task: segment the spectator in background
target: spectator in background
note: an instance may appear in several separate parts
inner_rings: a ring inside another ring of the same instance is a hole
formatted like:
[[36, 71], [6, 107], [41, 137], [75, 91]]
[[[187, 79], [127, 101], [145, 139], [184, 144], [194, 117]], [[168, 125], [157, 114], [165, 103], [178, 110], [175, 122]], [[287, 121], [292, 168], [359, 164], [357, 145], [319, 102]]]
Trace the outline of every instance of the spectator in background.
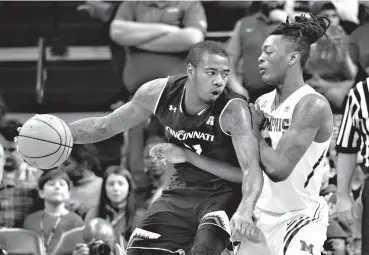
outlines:
[[0, 184], [1, 184], [3, 180], [4, 171], [5, 159], [5, 155], [4, 148], [0, 143]]
[[327, 230], [327, 239], [325, 242], [324, 247], [325, 251], [330, 251], [332, 255], [346, 255], [347, 248], [346, 244], [348, 236], [348, 233], [342, 228], [337, 220], [336, 207], [337, 193], [337, 189], [335, 185], [331, 184], [326, 187], [327, 188], [322, 189], [320, 195], [325, 198], [329, 207], [329, 224]]
[[[237, 21], [237, 20], [245, 16], [253, 14], [259, 10], [259, 6], [258, 1], [229, 1], [201, 1], [205, 10], [207, 20], [208, 24], [208, 31], [220, 32], [221, 31], [231, 31]], [[221, 19], [218, 17], [228, 17], [225, 19]], [[223, 38], [221, 37], [218, 39], [223, 40]]]
[[116, 233], [120, 240], [119, 244], [124, 247], [137, 223], [143, 215], [143, 211], [138, 208], [136, 197], [136, 188], [130, 173], [125, 169], [119, 166], [109, 166], [104, 175], [99, 202], [98, 206], [89, 211], [86, 216], [85, 223], [95, 218], [102, 218], [110, 222], [114, 228]]
[[[261, 8], [259, 12], [251, 16], [244, 17], [236, 23], [233, 33], [228, 43], [227, 51], [230, 57], [231, 65], [231, 71], [228, 83], [233, 90], [247, 97], [250, 102], [254, 102], [258, 97], [272, 90], [271, 86], [262, 81], [258, 67], [258, 59], [261, 54], [261, 46], [270, 33], [277, 27], [278, 23], [286, 20], [287, 15], [283, 10], [284, 6], [284, 2], [274, 1], [262, 1], [260, 6]], [[238, 69], [242, 69], [240, 75], [236, 73]]]
[[104, 23], [109, 22], [113, 17], [114, 10], [120, 3], [120, 1], [115, 2], [117, 3], [104, 1], [94, 0], [96, 1], [86, 1], [82, 4], [77, 7], [77, 10], [81, 11], [85, 11], [88, 12], [88, 13], [91, 18], [95, 18], [98, 19]]
[[0, 127], [3, 126], [7, 112], [7, 106], [5, 101], [3, 97], [3, 96], [0, 95]]
[[84, 225], [82, 218], [78, 215], [67, 210], [65, 206], [66, 201], [70, 198], [70, 192], [71, 182], [67, 174], [59, 169], [52, 169], [54, 170], [45, 171], [40, 177], [38, 184], [39, 194], [40, 198], [44, 200], [44, 209], [31, 214], [26, 217], [23, 225], [24, 229], [28, 229], [40, 234], [45, 248], [46, 254], [51, 254], [59, 241], [62, 234], [67, 231], [76, 227], [79, 227]]
[[344, 108], [343, 103], [344, 99], [348, 93], [354, 82], [357, 73], [357, 69], [349, 54], [348, 36], [340, 25], [340, 18], [336, 9], [331, 1], [320, 2], [313, 2], [311, 9], [313, 15], [325, 16], [330, 19], [331, 24], [326, 33], [328, 35], [322, 38], [316, 43], [312, 45], [311, 54], [310, 58], [307, 63], [304, 72], [311, 77], [311, 78], [305, 82], [311, 86], [320, 93], [327, 98], [334, 113], [341, 114]]
[[90, 244], [92, 243], [96, 244], [100, 243], [101, 244], [105, 243], [110, 247], [110, 251], [109, 255], [124, 255], [126, 254], [121, 247], [117, 242], [115, 238], [115, 232], [112, 225], [106, 220], [101, 218], [96, 218], [86, 223], [86, 225], [82, 232], [83, 238], [84, 243], [77, 243], [75, 250], [73, 251], [73, 255], [84, 255], [107, 254], [107, 250], [99, 252], [90, 250]]
[[358, 26], [360, 22], [359, 19], [359, 0], [344, 1], [338, 0], [332, 0], [332, 2], [336, 8], [337, 11], [340, 18], [340, 24], [344, 29], [347, 34], [351, 34]]
[[[179, 72], [185, 72], [185, 59], [188, 51], [192, 45], [203, 40], [207, 27], [207, 23], [205, 13], [201, 2], [197, 1], [126, 1], [120, 5], [111, 25], [110, 34], [113, 41], [127, 48], [127, 58], [124, 70], [123, 81], [129, 92], [133, 95], [136, 90], [143, 84], [151, 80], [175, 74]], [[128, 168], [132, 173], [140, 190], [148, 191], [149, 181], [144, 172], [143, 156], [144, 142], [144, 123], [137, 126], [129, 131], [128, 152]], [[154, 117], [151, 122], [154, 122], [149, 129], [152, 134], [154, 130], [163, 128]]]
[[[346, 229], [350, 231], [354, 222], [354, 215], [358, 216], [357, 213], [353, 213], [353, 209], [354, 201], [351, 195], [351, 182], [353, 174], [357, 164], [357, 155], [360, 154], [363, 160], [361, 166], [364, 173], [368, 176], [369, 170], [369, 108], [368, 104], [369, 100], [369, 85], [368, 87], [369, 77], [362, 82], [359, 82], [355, 87], [350, 90], [337, 141], [337, 149], [338, 153], [337, 160], [337, 213], [338, 219], [342, 226]], [[362, 197], [358, 199], [357, 203], [362, 203], [363, 212], [362, 213], [362, 254], [369, 254], [369, 180], [367, 177], [362, 192]]]
[[98, 152], [96, 146], [92, 144], [80, 145], [75, 143], [70, 156], [61, 168], [66, 171], [73, 183], [73, 186], [70, 191], [71, 194], [70, 199], [67, 204], [67, 208], [75, 212], [84, 218], [87, 212], [91, 209], [97, 206], [99, 202], [100, 192], [102, 185], [102, 178], [96, 175], [93, 169], [98, 169], [100, 168], [97, 156]]
[[362, 192], [363, 186], [366, 180], [367, 174], [364, 174], [360, 164], [362, 160], [359, 154], [358, 163], [355, 168], [351, 182], [352, 197], [355, 201], [352, 210], [353, 221], [351, 227], [352, 233], [350, 242], [348, 244], [348, 249], [351, 255], [361, 255], [361, 247], [362, 235], [361, 231], [362, 225], [362, 213], [363, 209], [362, 198]]
[[333, 178], [335, 177], [335, 169], [332, 167], [330, 165], [329, 159], [326, 157], [323, 162], [323, 178], [322, 185], [320, 191], [320, 196], [323, 196], [327, 202], [329, 210], [328, 209], [329, 217], [329, 224], [327, 228], [327, 238], [324, 244], [324, 250], [323, 254], [336, 255], [346, 255], [347, 245], [346, 245], [348, 238], [348, 233], [342, 228], [337, 219], [336, 208], [336, 202], [337, 192], [336, 183], [331, 183]]
[[5, 153], [4, 178], [8, 181], [15, 181], [18, 179], [22, 179], [26, 181], [30, 186], [37, 186], [38, 178], [42, 171], [28, 165], [23, 159], [21, 155], [17, 150], [17, 147], [14, 139], [18, 134], [17, 128], [21, 127], [22, 125], [18, 120], [9, 119], [4, 121], [3, 126], [0, 127], [0, 144], [2, 144], [4, 148]]
[[363, 80], [369, 75], [369, 30], [369, 2], [365, 1], [361, 1], [360, 4], [362, 20], [361, 25], [355, 30], [351, 33], [350, 38], [350, 45], [349, 47], [350, 51], [350, 55], [353, 61], [359, 70], [358, 78], [356, 78], [356, 82]]
[[196, 43], [203, 40], [207, 26], [205, 14], [201, 3], [197, 1], [184, 2], [178, 1], [127, 1], [121, 4], [111, 25], [111, 36], [113, 40], [119, 44], [127, 47], [127, 63], [125, 67], [124, 76], [125, 83], [128, 89], [132, 94], [143, 84], [148, 81], [156, 78], [165, 77], [185, 70], [185, 60], [186, 54], [190, 47]]
[[86, 11], [92, 19], [97, 19], [103, 24], [102, 31], [102, 36], [105, 38], [109, 38], [109, 47], [111, 54], [111, 60], [113, 68], [116, 78], [118, 84], [120, 84], [121, 90], [119, 94], [112, 99], [113, 103], [110, 108], [114, 109], [117, 108], [129, 99], [129, 94], [126, 88], [123, 84], [123, 80], [122, 79], [126, 56], [124, 47], [113, 41], [110, 37], [109, 32], [111, 23], [119, 6], [123, 1], [105, 1], [95, 0], [93, 1], [86, 1], [82, 4], [78, 6], [77, 10], [82, 11]]
[[26, 163], [23, 160], [20, 154], [17, 150], [14, 138], [18, 135], [17, 128], [21, 126], [21, 123], [15, 120], [6, 120], [0, 130], [0, 144], [2, 144], [5, 154], [5, 162], [4, 167], [0, 171], [4, 174], [0, 186], [0, 227], [21, 227], [25, 218], [28, 214], [37, 210], [38, 205], [37, 185], [38, 179], [41, 173], [38, 169], [31, 167]]

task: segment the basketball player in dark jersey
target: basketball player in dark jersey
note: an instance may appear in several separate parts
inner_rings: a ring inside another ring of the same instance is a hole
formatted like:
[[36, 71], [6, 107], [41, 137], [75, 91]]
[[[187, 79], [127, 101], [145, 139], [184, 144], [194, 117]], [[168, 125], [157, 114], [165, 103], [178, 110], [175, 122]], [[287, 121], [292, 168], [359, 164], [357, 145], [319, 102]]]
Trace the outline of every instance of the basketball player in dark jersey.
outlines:
[[[151, 81], [141, 86], [131, 101], [122, 106], [107, 116], [83, 119], [69, 124], [75, 143], [82, 144], [99, 142], [130, 128], [139, 123], [146, 120], [154, 113], [164, 126], [173, 148], [180, 148], [186, 156], [187, 163], [182, 161], [175, 165], [176, 170], [169, 185], [158, 199], [150, 206], [142, 223], [133, 233], [128, 244], [127, 255], [164, 254], [220, 254], [226, 248], [230, 236], [229, 217], [233, 216], [232, 221], [239, 233], [232, 233], [233, 239], [237, 240], [237, 236], [252, 235], [254, 228], [252, 214], [263, 184], [262, 172], [259, 165], [258, 145], [251, 127], [250, 111], [247, 104], [241, 96], [225, 88], [229, 72], [229, 58], [222, 46], [216, 42], [204, 41], [193, 45], [188, 55], [187, 75], [175, 76]], [[233, 215], [238, 207], [242, 214]], [[79, 254], [86, 253], [82, 250]]]

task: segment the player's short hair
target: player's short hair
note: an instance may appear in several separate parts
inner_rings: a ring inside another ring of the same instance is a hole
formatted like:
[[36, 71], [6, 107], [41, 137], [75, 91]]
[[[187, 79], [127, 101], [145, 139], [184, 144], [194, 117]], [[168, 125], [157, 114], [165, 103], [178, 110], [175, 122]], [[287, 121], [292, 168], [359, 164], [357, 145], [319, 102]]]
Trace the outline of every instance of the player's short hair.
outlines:
[[39, 178], [38, 182], [38, 186], [39, 190], [43, 190], [43, 189], [45, 185], [48, 181], [58, 179], [62, 179], [66, 181], [68, 185], [69, 189], [70, 189], [72, 184], [70, 179], [66, 172], [60, 168], [52, 168], [54, 169], [42, 171], [43, 172]]
[[301, 56], [300, 64], [303, 69], [310, 55], [311, 44], [313, 44], [319, 40], [323, 35], [326, 35], [326, 31], [330, 25], [330, 21], [327, 17], [323, 17], [310, 15], [311, 17], [310, 19], [304, 15], [294, 17], [296, 22], [290, 23], [288, 17], [285, 23], [281, 23], [275, 30], [270, 33], [270, 35], [282, 35], [285, 40], [291, 44], [295, 51], [299, 52]]
[[191, 64], [195, 67], [197, 66], [204, 56], [206, 54], [214, 54], [229, 58], [228, 54], [224, 48], [222, 44], [214, 41], [202, 41], [198, 43], [197, 43], [190, 48], [187, 58], [187, 64]]

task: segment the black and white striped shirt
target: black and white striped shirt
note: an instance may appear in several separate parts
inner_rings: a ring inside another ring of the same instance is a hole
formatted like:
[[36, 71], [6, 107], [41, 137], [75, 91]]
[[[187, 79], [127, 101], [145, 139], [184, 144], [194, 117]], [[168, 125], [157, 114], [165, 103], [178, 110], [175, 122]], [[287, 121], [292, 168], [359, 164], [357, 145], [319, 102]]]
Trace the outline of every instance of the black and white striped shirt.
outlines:
[[346, 105], [345, 111], [343, 116], [341, 125], [337, 140], [337, 151], [345, 153], [355, 153], [360, 152], [363, 158], [363, 163], [365, 167], [369, 167], [369, 94], [369, 77], [366, 80], [358, 83], [355, 87], [350, 90]]

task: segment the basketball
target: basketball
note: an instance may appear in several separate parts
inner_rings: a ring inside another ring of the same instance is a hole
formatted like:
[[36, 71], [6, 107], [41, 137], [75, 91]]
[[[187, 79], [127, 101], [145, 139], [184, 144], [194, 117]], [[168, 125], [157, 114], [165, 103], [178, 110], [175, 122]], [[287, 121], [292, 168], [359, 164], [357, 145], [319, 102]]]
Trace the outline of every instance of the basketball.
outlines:
[[47, 114], [37, 115], [28, 120], [21, 128], [17, 139], [18, 141], [18, 149], [24, 160], [32, 166], [40, 169], [45, 170], [57, 167], [63, 163], [69, 156], [73, 145], [73, 138], [70, 129], [64, 121], [55, 116]]

